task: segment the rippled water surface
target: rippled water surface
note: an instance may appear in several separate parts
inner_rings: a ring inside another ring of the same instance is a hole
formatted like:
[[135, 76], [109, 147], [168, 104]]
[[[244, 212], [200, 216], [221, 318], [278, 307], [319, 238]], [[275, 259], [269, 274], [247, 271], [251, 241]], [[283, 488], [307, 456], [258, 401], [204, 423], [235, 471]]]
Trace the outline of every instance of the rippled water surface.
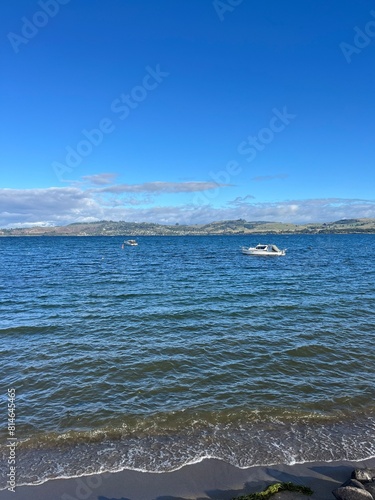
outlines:
[[[79, 238], [1, 238], [0, 247], [2, 278], [0, 283], [1, 391], [5, 399], [8, 387], [16, 388], [18, 483], [31, 483], [55, 477], [126, 468], [159, 471], [170, 470], [206, 456], [215, 456], [239, 466], [313, 460], [363, 459], [375, 455], [374, 402], [375, 398], [374, 351], [375, 317], [375, 235], [308, 235], [300, 236], [227, 237], [138, 237], [139, 246], [121, 248], [122, 237]], [[271, 242], [288, 249], [286, 257], [266, 258], [241, 255], [239, 246]], [[7, 456], [5, 428], [0, 429], [2, 455]]]

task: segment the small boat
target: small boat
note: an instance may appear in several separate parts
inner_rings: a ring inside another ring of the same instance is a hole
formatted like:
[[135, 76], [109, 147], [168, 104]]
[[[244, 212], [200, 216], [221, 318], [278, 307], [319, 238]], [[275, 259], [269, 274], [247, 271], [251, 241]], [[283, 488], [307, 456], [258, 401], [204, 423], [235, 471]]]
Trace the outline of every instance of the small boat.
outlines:
[[137, 246], [138, 244], [136, 240], [130, 239], [131, 240], [126, 240], [124, 241], [124, 245], [133, 246]]
[[259, 244], [255, 247], [241, 247], [241, 249], [242, 253], [247, 255], [264, 256], [284, 256], [286, 253], [286, 249], [282, 250], [281, 250], [275, 245], [269, 244], [265, 245], [263, 244]]

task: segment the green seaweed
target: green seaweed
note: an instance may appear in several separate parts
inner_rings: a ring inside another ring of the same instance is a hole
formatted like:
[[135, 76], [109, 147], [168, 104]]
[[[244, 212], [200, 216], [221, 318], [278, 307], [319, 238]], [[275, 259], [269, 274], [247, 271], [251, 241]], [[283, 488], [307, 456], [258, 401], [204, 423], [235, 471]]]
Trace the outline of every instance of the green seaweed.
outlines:
[[292, 483], [292, 482], [273, 483], [261, 492], [253, 493], [234, 498], [231, 500], [267, 500], [273, 495], [278, 492], [283, 491], [287, 491], [298, 492], [302, 493], [306, 495], [312, 495], [313, 491], [308, 487]]

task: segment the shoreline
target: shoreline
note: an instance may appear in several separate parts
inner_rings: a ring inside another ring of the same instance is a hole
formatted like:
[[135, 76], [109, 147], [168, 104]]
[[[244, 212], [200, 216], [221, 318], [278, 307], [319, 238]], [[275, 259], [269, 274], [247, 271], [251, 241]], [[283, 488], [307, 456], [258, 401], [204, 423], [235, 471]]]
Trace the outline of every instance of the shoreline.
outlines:
[[300, 464], [288, 465], [282, 464], [267, 466], [257, 466], [241, 469], [218, 459], [205, 459], [200, 462], [185, 466], [172, 472], [158, 473], [127, 470], [111, 473], [104, 473], [74, 478], [49, 480], [36, 486], [17, 486], [14, 492], [6, 490], [0, 491], [0, 500], [28, 500], [32, 498], [40, 500], [191, 500], [229, 500], [236, 496], [263, 490], [268, 485], [275, 482], [291, 482], [309, 487], [315, 492], [310, 498], [314, 500], [333, 500], [332, 491], [348, 479], [353, 469], [366, 467], [375, 468], [375, 457], [360, 461], [308, 462]]

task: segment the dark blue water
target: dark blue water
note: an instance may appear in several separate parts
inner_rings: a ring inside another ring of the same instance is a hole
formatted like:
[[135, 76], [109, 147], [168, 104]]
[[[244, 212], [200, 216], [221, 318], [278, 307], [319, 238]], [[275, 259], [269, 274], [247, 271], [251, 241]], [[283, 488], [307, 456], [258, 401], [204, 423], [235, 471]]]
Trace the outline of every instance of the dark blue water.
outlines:
[[[126, 468], [164, 472], [207, 457], [217, 457], [239, 466], [325, 460], [361, 460], [375, 455], [375, 377], [374, 373], [375, 295], [375, 235], [305, 235], [301, 236], [225, 237], [139, 237], [139, 246], [121, 248], [122, 238], [112, 237], [0, 238], [0, 299], [1, 394], [4, 400], [4, 424], [7, 418], [5, 404], [7, 388], [16, 388], [18, 483], [32, 483], [50, 478]], [[239, 247], [265, 242], [288, 248], [286, 257], [268, 258], [241, 255]], [[2, 425], [0, 450], [6, 459], [6, 428]], [[4, 466], [1, 487], [5, 487], [6, 470]]]

